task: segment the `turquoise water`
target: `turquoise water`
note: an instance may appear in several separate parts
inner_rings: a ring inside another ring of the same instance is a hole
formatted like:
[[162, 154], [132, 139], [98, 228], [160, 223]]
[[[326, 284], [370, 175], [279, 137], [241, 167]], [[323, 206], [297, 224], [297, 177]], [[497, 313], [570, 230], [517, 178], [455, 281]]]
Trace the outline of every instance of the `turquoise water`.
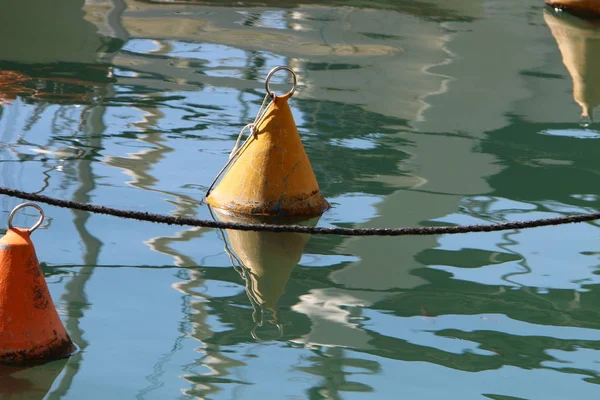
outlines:
[[[9, 1], [0, 17], [0, 84], [0, 185], [62, 198], [134, 210], [211, 219], [212, 215], [202, 200], [209, 184], [226, 161], [241, 128], [254, 119], [264, 96], [264, 77], [275, 65], [288, 65], [296, 71], [300, 83], [290, 105], [323, 194], [334, 206], [318, 220], [318, 226], [381, 227], [504, 222], [597, 211], [600, 207], [599, 125], [582, 123], [581, 114], [600, 103], [600, 28], [548, 10], [537, 0], [327, 2], [183, 2], [179, 4], [125, 0], [63, 1], [60, 7], [40, 1]], [[594, 398], [600, 384], [599, 232], [597, 222], [519, 231], [426, 237], [368, 238], [250, 234], [234, 236], [217, 230], [159, 225], [43, 206], [48, 219], [32, 236], [60, 317], [80, 350], [69, 359], [18, 371], [0, 369], [0, 399], [331, 399], [386, 398], [537, 399]], [[261, 253], [251, 269], [233, 268], [228, 252], [245, 248]], [[0, 226], [6, 227], [9, 212], [21, 200], [1, 196]], [[15, 225], [32, 226], [37, 215], [26, 209], [15, 217]], [[273, 77], [275, 90], [288, 90], [286, 75]]]

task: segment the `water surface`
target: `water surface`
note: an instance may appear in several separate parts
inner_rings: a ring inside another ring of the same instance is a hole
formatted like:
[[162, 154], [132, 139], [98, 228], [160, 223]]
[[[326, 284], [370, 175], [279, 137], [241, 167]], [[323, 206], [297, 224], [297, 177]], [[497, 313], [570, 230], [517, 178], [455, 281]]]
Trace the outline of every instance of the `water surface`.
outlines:
[[[264, 97], [264, 78], [273, 66], [288, 65], [298, 73], [299, 87], [290, 105], [323, 194], [334, 206], [316, 222], [319, 226], [381, 227], [504, 222], [597, 211], [600, 205], [598, 125], [580, 122], [600, 103], [600, 27], [545, 8], [542, 1], [373, 1], [238, 2], [194, 1], [65, 0], [61, 8], [38, 1], [11, 1], [0, 17], [0, 54], [0, 185], [50, 196], [134, 210], [202, 218], [213, 218], [202, 197], [227, 158], [242, 127], [253, 120]], [[593, 398], [600, 382], [599, 259], [597, 222], [494, 233], [395, 238], [246, 234], [144, 223], [44, 206], [48, 220], [32, 237], [59, 313], [80, 351], [71, 358], [31, 369], [0, 371], [0, 393], [3, 399], [255, 399], [455, 398], [526, 399]], [[19, 199], [2, 197], [1, 227]], [[37, 215], [25, 211], [14, 217], [17, 225], [32, 225]], [[273, 81], [276, 91], [289, 89], [287, 76], [277, 74]], [[247, 265], [233, 268], [230, 253]]]

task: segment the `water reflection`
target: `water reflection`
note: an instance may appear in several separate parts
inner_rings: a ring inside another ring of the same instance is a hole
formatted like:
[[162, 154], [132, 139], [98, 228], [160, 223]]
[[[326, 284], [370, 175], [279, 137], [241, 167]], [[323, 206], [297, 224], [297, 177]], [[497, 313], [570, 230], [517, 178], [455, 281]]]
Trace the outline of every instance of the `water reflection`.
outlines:
[[67, 363], [67, 359], [50, 362], [44, 365], [31, 367], [20, 367], [0, 366], [0, 397], [4, 400], [16, 400], [21, 399], [36, 400], [40, 400], [44, 399]]
[[[13, 177], [3, 181], [8, 187], [23, 188], [22, 172], [15, 174], [10, 162], [12, 157], [25, 161], [41, 162], [41, 174], [26, 174], [38, 193], [50, 192], [57, 181], [64, 191], [74, 187], [69, 197], [77, 201], [90, 202], [90, 193], [96, 188], [96, 180], [92, 165], [95, 151], [101, 147], [101, 134], [105, 128], [103, 120], [105, 109], [100, 103], [111, 94], [112, 86], [116, 81], [112, 74], [111, 59], [125, 41], [119, 26], [119, 14], [123, 9], [119, 0], [88, 2], [81, 0], [66, 0], [60, 7], [35, 1], [9, 1], [1, 17], [0, 32], [5, 39], [0, 44], [0, 115], [9, 121], [2, 133], [3, 146], [14, 156], [5, 158], [2, 167], [3, 177]], [[81, 320], [89, 303], [86, 292], [86, 285], [92, 275], [92, 267], [83, 267], [66, 283], [57, 304], [69, 333], [81, 350], [67, 361], [4, 374], [0, 386], [0, 392], [11, 398], [58, 398], [66, 394], [79, 370], [88, 344], [81, 327]], [[89, 214], [73, 210], [73, 227], [80, 241], [85, 265], [97, 265], [102, 242], [88, 229]], [[50, 219], [48, 229], [57, 232], [56, 220]], [[53, 383], [64, 368], [65, 372], [56, 384]], [[99, 10], [105, 10], [100, 19], [97, 14]], [[38, 181], [30, 178], [39, 175]]]
[[321, 350], [315, 350], [313, 355], [306, 358], [304, 362], [310, 365], [296, 367], [296, 369], [320, 378], [320, 382], [310, 388], [307, 392], [309, 398], [342, 399], [344, 392], [365, 393], [371, 393], [377, 391], [369, 385], [356, 381], [349, 380], [355, 375], [375, 375], [381, 372], [381, 367], [379, 363], [357, 357], [352, 357], [348, 352], [341, 348], [325, 348]]
[[[195, 359], [191, 364], [186, 365], [184, 369], [186, 373], [183, 378], [192, 385], [189, 389], [183, 390], [187, 395], [204, 399], [209, 395], [222, 391], [221, 385], [225, 383], [243, 383], [230, 379], [236, 368], [245, 367], [246, 363], [231, 355], [228, 349], [229, 343], [214, 339], [219, 330], [218, 326], [226, 322], [227, 318], [223, 318], [223, 313], [227, 308], [225, 304], [220, 304], [219, 300], [224, 294], [221, 290], [212, 288], [219, 282], [208, 277], [206, 273], [192, 270], [187, 273], [186, 279], [173, 285], [174, 288], [189, 297], [185, 312], [185, 317], [191, 325], [189, 329], [189, 335], [202, 344], [194, 353], [201, 353], [200, 357]], [[218, 316], [217, 321], [213, 316]]]
[[[596, 149], [593, 131], [564, 121], [577, 112], [566, 93], [573, 83], [575, 99], [585, 111], [598, 104], [593, 29], [566, 26], [551, 13], [543, 14], [541, 2], [390, 1], [327, 3], [310, 0], [301, 5], [266, 0], [244, 5], [210, 0], [157, 4], [155, 1], [69, 1], [65, 11], [19, 1], [15, 6], [47, 13], [22, 22], [26, 9], [13, 17], [25, 25], [0, 24], [8, 36], [19, 34], [20, 44], [1, 42], [7, 58], [0, 61], [2, 184], [66, 198], [185, 216], [210, 217], [199, 200], [226, 158], [241, 127], [252, 120], [264, 94], [262, 78], [275, 64], [291, 65], [300, 76], [302, 84], [292, 102], [300, 133], [325, 196], [335, 204], [318, 224], [364, 227], [501, 221], [597, 210], [600, 191], [591, 184], [597, 178]], [[224, 234], [232, 251], [245, 267], [239, 273], [231, 268], [219, 232], [150, 225], [52, 209], [56, 214], [38, 246], [50, 262], [142, 266], [147, 268], [65, 267], [65, 278], [51, 284], [68, 329], [82, 351], [71, 360], [49, 398], [85, 398], [99, 384], [98, 396], [185, 398], [343, 397], [371, 391], [381, 398], [397, 397], [399, 384], [416, 398], [440, 397], [432, 376], [452, 395], [538, 397], [563, 389], [586, 395], [599, 380], [597, 334], [598, 260], [596, 224], [574, 225], [564, 230], [403, 239], [275, 236], [233, 231]], [[27, 387], [26, 377], [5, 381]], [[269, 320], [284, 327], [281, 337]], [[262, 320], [258, 331], [259, 342], [250, 334]], [[405, 381], [388, 382], [400, 372]]]
[[[18, 94], [26, 102], [35, 100], [75, 104], [87, 104], [98, 98], [101, 88], [113, 82], [110, 63], [113, 55], [123, 44], [122, 38], [108, 35], [114, 32], [100, 33], [100, 27], [105, 25], [103, 20], [96, 25], [88, 20], [89, 15], [84, 8], [87, 3], [83, 0], [66, 0], [58, 7], [35, 1], [11, 1], [6, 6], [1, 18], [0, 33], [5, 39], [0, 44], [0, 101], [6, 102], [15, 99]], [[112, 4], [105, 0], [106, 5]]]
[[[473, 10], [474, 6], [466, 5], [462, 1], [452, 0], [439, 4], [434, 2], [430, 2], [415, 0], [410, 0], [399, 3], [394, 0], [373, 0], [366, 3], [361, 0], [333, 0], [327, 2], [327, 6], [333, 9], [341, 6], [346, 7], [350, 7], [354, 10], [366, 9], [385, 10], [392, 10], [404, 14], [425, 18], [440, 20], [467, 20], [473, 18], [469, 12]], [[231, 8], [235, 7], [251, 9], [261, 7], [272, 7], [283, 8], [282, 12], [291, 9], [297, 9], [303, 6], [319, 6], [323, 5], [322, 0], [303, 0], [300, 5], [296, 0], [248, 0], [241, 4], [236, 1], [206, 0], [135, 0], [142, 3], [169, 5], [206, 5]], [[262, 10], [258, 10], [259, 12], [253, 14], [257, 15]]]
[[563, 62], [573, 81], [573, 98], [582, 108], [582, 119], [583, 123], [592, 121], [594, 108], [600, 104], [600, 25], [597, 21], [581, 19], [567, 13], [544, 10], [544, 19], [556, 41], [562, 55]]
[[[241, 231], [228, 229], [226, 232], [228, 240], [224, 237], [226, 251], [230, 257], [233, 266], [243, 279], [246, 291], [253, 309], [252, 319], [255, 325], [251, 332], [254, 339], [261, 340], [257, 329], [263, 327], [267, 322], [277, 327], [277, 339], [283, 335], [283, 326], [286, 322], [280, 320], [277, 304], [284, 291], [293, 269], [298, 265], [310, 235], [299, 233], [282, 233]], [[227, 222], [265, 223], [265, 219], [238, 216], [217, 209], [213, 209], [219, 220]], [[314, 218], [307, 221], [294, 220], [293, 222], [313, 226], [317, 224], [319, 218]], [[268, 222], [282, 223], [282, 221], [269, 220]]]

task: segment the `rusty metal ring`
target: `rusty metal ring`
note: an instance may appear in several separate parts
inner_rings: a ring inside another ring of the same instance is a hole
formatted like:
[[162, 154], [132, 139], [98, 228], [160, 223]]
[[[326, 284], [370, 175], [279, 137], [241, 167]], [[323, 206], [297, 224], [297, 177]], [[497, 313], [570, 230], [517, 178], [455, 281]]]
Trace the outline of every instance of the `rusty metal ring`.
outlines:
[[22, 203], [17, 206], [10, 212], [8, 220], [8, 228], [13, 230], [12, 220], [15, 214], [19, 209], [27, 207], [31, 207], [37, 209], [40, 213], [40, 217], [36, 223], [32, 227], [28, 229], [28, 232], [31, 233], [37, 229], [42, 223], [44, 219], [44, 213], [41, 207], [36, 204], [32, 203]]
[[282, 70], [286, 70], [292, 75], [293, 79], [293, 84], [292, 88], [289, 92], [284, 95], [285, 96], [291, 97], [294, 93], [296, 89], [297, 85], [297, 77], [295, 73], [291, 68], [284, 66], [277, 66], [270, 71], [267, 76], [265, 80], [265, 84], [266, 90], [268, 94], [271, 98], [275, 98], [277, 96], [270, 90], [269, 83], [271, 78], [277, 71]]

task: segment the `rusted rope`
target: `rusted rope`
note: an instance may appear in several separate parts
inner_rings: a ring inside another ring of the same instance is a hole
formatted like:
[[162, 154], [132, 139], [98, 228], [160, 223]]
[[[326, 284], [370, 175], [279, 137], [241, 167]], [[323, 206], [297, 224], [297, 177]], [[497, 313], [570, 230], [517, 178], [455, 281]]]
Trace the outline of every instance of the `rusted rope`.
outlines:
[[587, 222], [600, 219], [600, 212], [523, 221], [511, 222], [483, 225], [470, 225], [448, 226], [382, 228], [342, 228], [318, 227], [295, 225], [251, 224], [198, 219], [187, 217], [180, 217], [136, 211], [124, 210], [67, 200], [63, 200], [34, 193], [21, 191], [0, 186], [0, 194], [59, 207], [73, 209], [123, 218], [171, 225], [192, 226], [210, 228], [230, 229], [246, 231], [288, 232], [315, 234], [357, 236], [416, 236], [481, 232], [490, 232], [560, 225], [572, 223]]

